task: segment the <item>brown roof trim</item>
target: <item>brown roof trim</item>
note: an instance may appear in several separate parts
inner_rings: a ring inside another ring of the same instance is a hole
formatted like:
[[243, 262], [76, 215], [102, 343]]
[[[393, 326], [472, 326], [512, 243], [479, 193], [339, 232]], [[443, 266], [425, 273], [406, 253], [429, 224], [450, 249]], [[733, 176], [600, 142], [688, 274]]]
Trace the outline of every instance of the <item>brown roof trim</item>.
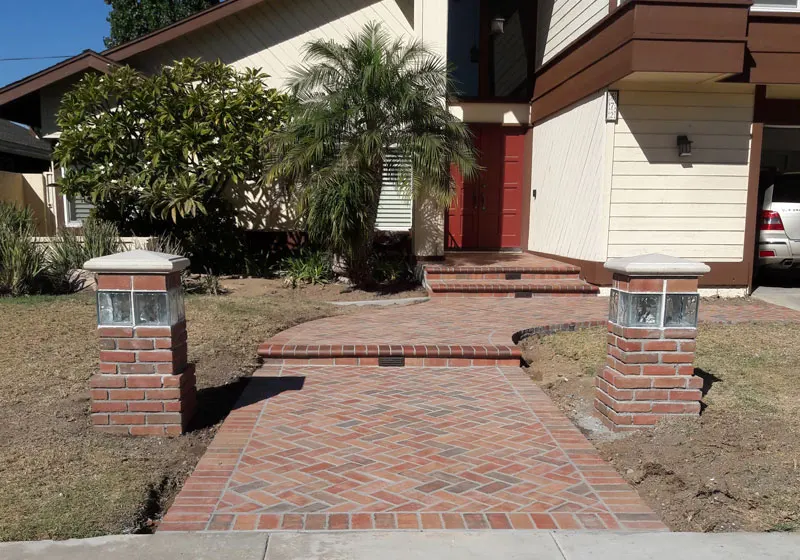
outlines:
[[227, 0], [170, 25], [118, 46], [105, 50], [102, 54], [110, 59], [118, 62], [192, 32], [238, 12], [261, 3], [264, 0]]
[[109, 67], [118, 66], [115, 62], [93, 51], [87, 50], [73, 57], [49, 67], [39, 72], [12, 83], [0, 89], [0, 106], [20, 98], [28, 94], [36, 92], [42, 88], [80, 72], [92, 69], [105, 73], [109, 72]]

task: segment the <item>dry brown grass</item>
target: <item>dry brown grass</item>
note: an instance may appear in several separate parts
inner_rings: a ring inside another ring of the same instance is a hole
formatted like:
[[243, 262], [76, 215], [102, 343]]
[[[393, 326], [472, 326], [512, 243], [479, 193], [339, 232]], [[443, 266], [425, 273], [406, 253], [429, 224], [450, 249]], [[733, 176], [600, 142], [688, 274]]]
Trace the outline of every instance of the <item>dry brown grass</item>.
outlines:
[[[611, 442], [597, 434], [589, 434], [602, 453], [674, 531], [797, 530], [800, 526], [800, 391], [797, 373], [800, 350], [800, 328], [795, 324], [763, 324], [709, 325], [700, 326], [696, 364], [713, 382], [703, 401], [707, 408], [699, 419], [664, 422], [654, 430], [646, 430]], [[560, 407], [578, 423], [592, 413], [593, 375], [605, 360], [605, 329], [599, 328], [573, 333], [562, 333], [524, 344], [526, 356], [533, 362], [531, 372]]]
[[[177, 439], [129, 438], [100, 434], [91, 429], [88, 419], [88, 380], [96, 368], [98, 353], [93, 296], [83, 295], [0, 300], [0, 325], [3, 335], [0, 350], [0, 477], [0, 540], [17, 540], [79, 537], [136, 531], [164, 506], [196, 463], [213, 435], [215, 426], [206, 426]], [[201, 402], [207, 405], [202, 424], [213, 424], [238, 391], [237, 378], [249, 375], [257, 365], [255, 349], [261, 341], [292, 325], [338, 312], [327, 304], [297, 298], [286, 292], [277, 295], [259, 297], [221, 296], [193, 296], [186, 298], [190, 360], [196, 363]]]

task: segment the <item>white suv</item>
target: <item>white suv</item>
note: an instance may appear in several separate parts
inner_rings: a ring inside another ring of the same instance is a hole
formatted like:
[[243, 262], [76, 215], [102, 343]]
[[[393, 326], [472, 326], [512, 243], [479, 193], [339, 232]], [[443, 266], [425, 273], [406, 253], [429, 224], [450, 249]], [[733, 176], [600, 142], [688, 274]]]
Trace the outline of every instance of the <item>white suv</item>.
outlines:
[[760, 266], [785, 269], [800, 265], [800, 173], [785, 173], [776, 177], [765, 191], [759, 222], [759, 241], [758, 262]]

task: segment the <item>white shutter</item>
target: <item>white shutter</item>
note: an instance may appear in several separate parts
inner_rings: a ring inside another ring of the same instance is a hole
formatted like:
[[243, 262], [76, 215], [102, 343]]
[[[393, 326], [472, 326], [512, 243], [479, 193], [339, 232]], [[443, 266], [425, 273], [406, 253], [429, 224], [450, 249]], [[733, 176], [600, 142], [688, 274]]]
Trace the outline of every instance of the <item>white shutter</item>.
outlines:
[[398, 155], [390, 155], [383, 171], [381, 192], [379, 202], [376, 229], [383, 231], [409, 231], [412, 226], [412, 215], [411, 184], [402, 184], [402, 181], [411, 181], [410, 168], [410, 162], [404, 160]]

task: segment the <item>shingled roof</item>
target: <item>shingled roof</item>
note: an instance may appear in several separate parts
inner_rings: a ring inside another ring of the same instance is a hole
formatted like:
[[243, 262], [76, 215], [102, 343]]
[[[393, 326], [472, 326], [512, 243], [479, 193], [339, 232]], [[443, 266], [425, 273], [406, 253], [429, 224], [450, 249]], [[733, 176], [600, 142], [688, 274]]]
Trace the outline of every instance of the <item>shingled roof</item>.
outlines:
[[35, 133], [28, 127], [22, 126], [6, 120], [0, 119], [0, 153], [13, 154], [11, 155], [22, 156], [49, 161], [51, 157], [51, 147], [50, 143], [37, 137]]

